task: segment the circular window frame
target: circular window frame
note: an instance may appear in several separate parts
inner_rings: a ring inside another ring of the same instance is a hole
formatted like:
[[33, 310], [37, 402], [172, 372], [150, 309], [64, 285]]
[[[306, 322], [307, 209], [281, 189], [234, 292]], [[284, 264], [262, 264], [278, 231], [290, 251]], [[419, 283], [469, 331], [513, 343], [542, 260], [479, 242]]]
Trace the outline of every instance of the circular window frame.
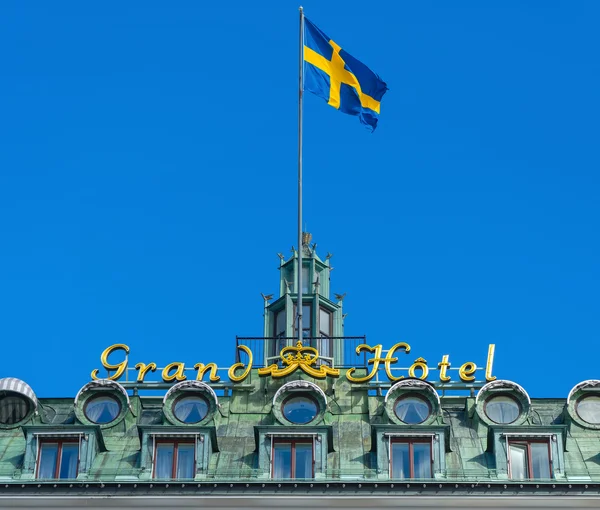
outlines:
[[34, 407], [31, 400], [24, 395], [20, 393], [8, 391], [5, 391], [3, 395], [0, 396], [0, 402], [6, 398], [14, 397], [27, 403], [27, 410], [24, 416], [19, 420], [13, 423], [6, 423], [0, 422], [0, 428], [4, 429], [8, 429], [17, 427], [24, 423], [33, 413]]
[[[92, 423], [96, 425], [106, 425], [113, 424], [119, 417], [122, 413], [123, 407], [121, 400], [111, 391], [107, 391], [95, 391], [93, 395], [86, 399], [82, 407], [82, 411], [87, 420]], [[119, 407], [118, 411], [115, 417], [111, 420], [107, 422], [102, 423], [96, 422], [90, 419], [87, 414], [87, 409], [90, 403], [91, 403], [96, 399], [103, 397], [107, 397], [111, 399], [117, 403]]]
[[593, 426], [600, 426], [600, 421], [595, 423], [587, 420], [580, 414], [579, 409], [579, 404], [583, 401], [589, 398], [593, 398], [600, 399], [600, 394], [584, 394], [578, 398], [575, 403], [574, 408], [576, 414], [578, 418], [587, 424]]
[[570, 419], [583, 428], [594, 430], [600, 430], [600, 423], [596, 424], [585, 421], [579, 414], [577, 411], [577, 406], [580, 401], [590, 396], [600, 397], [600, 380], [586, 380], [579, 383], [571, 389], [567, 399], [566, 410]]
[[[437, 421], [440, 415], [441, 405], [440, 397], [434, 387], [431, 383], [417, 378], [407, 378], [401, 380], [393, 385], [388, 391], [385, 397], [385, 410], [390, 422], [405, 427], [421, 427], [433, 424]], [[410, 424], [403, 421], [397, 416], [395, 410], [398, 400], [410, 396], [419, 398], [428, 403], [430, 412], [428, 417], [420, 423], [416, 424]]]
[[[128, 394], [124, 387], [115, 381], [107, 379], [98, 379], [86, 384], [85, 386], [81, 388], [76, 397], [74, 403], [74, 411], [76, 417], [82, 424], [96, 426], [102, 429], [112, 428], [122, 422], [125, 418], [127, 414], [127, 410], [131, 410], [131, 406]], [[120, 405], [119, 413], [112, 421], [102, 424], [91, 421], [85, 414], [85, 410], [89, 401], [100, 396], [105, 396], [107, 395], [115, 399]]]
[[[202, 423], [211, 412], [211, 402], [205, 396], [204, 392], [198, 391], [181, 391], [176, 397], [173, 401], [171, 405], [171, 411], [174, 417], [177, 421], [179, 423], [187, 425], [196, 425], [196, 426], [200, 423]], [[189, 397], [194, 397], [199, 398], [205, 402], [207, 408], [205, 416], [198, 421], [194, 422], [187, 422], [183, 421], [177, 417], [175, 408], [180, 401], [186, 398], [191, 398]]]
[[[289, 394], [282, 400], [281, 405], [281, 413], [285, 420], [296, 425], [307, 425], [312, 423], [316, 420], [320, 413], [321, 407], [319, 403], [314, 396], [309, 393], [305, 392], [289, 392]], [[295, 398], [304, 398], [310, 401], [315, 405], [316, 409], [315, 416], [308, 421], [303, 423], [295, 422], [286, 417], [285, 406], [290, 400]]]
[[[406, 392], [396, 398], [393, 405], [393, 410], [394, 414], [403, 424], [416, 426], [421, 425], [427, 421], [433, 413], [433, 408], [431, 404], [430, 400], [421, 394], [416, 392]], [[398, 404], [403, 400], [409, 399], [410, 398], [420, 400], [426, 404], [428, 409], [428, 413], [426, 417], [422, 421], [414, 423], [410, 423], [403, 420], [398, 416], [397, 409]]]
[[[523, 413], [523, 409], [521, 404], [519, 400], [515, 398], [514, 394], [508, 393], [500, 393], [496, 394], [493, 394], [484, 400], [483, 405], [483, 411], [485, 415], [489, 421], [496, 425], [511, 425], [515, 423], [519, 419]], [[508, 422], [498, 422], [492, 419], [487, 412], [487, 407], [490, 401], [500, 397], [505, 397], [510, 399], [517, 405], [518, 409], [518, 414], [514, 421]]]
[[38, 414], [38, 400], [32, 388], [26, 383], [18, 378], [10, 377], [0, 378], [0, 398], [15, 396], [25, 399], [29, 405], [27, 414], [19, 421], [12, 424], [6, 424], [0, 423], [0, 430], [10, 430], [21, 426], [33, 418], [32, 417]]
[[[496, 380], [487, 383], [478, 391], [475, 401], [475, 407], [478, 418], [485, 424], [491, 427], [512, 427], [521, 425], [526, 422], [530, 414], [531, 408], [531, 401], [529, 396], [522, 386], [514, 382], [506, 380]], [[498, 396], [506, 396], [512, 398], [519, 406], [520, 412], [517, 418], [511, 423], [498, 423], [489, 418], [485, 410], [488, 401]]]
[[[320, 387], [313, 383], [308, 381], [299, 380], [286, 383], [278, 389], [273, 398], [272, 409], [273, 414], [276, 420], [280, 423], [287, 426], [302, 427], [310, 427], [320, 424], [323, 420], [325, 412], [327, 408], [327, 398], [324, 392]], [[311, 399], [317, 404], [317, 412], [314, 418], [310, 421], [304, 424], [292, 422], [286, 418], [283, 412], [283, 405], [289, 398], [303, 396]]]
[[[202, 381], [190, 380], [186, 380], [173, 385], [168, 391], [163, 399], [163, 414], [165, 418], [169, 423], [182, 427], [199, 427], [204, 426], [213, 420], [216, 412], [219, 406], [217, 395], [211, 387]], [[206, 416], [198, 422], [192, 423], [186, 423], [180, 420], [175, 416], [174, 409], [175, 403], [182, 398], [190, 396], [198, 396], [204, 399], [208, 404], [208, 408]]]

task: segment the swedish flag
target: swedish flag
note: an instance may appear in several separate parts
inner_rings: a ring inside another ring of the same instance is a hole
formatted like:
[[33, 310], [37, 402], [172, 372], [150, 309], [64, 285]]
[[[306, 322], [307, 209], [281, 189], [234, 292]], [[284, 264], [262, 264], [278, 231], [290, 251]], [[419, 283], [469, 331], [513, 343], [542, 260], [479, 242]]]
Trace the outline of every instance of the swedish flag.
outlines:
[[345, 113], [358, 116], [361, 122], [372, 131], [376, 128], [380, 111], [380, 103], [383, 96], [388, 89], [385, 82], [365, 65], [350, 55], [326, 35], [315, 25], [305, 17], [304, 41], [304, 90], [309, 91], [326, 100], [328, 104]]

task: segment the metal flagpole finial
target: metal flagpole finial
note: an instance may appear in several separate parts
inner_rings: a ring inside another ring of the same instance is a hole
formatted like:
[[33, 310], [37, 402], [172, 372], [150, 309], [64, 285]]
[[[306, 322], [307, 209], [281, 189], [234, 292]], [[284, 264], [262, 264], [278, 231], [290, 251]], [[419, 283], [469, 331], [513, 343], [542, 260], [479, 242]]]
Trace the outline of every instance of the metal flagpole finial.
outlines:
[[302, 13], [303, 9], [303, 6], [300, 6], [299, 8], [299, 12], [300, 10]]

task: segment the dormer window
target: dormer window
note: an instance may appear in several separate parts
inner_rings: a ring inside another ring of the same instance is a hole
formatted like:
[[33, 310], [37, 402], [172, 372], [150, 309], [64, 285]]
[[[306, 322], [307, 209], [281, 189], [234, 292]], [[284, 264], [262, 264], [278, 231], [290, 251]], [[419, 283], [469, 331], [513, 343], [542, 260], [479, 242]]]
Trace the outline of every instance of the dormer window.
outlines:
[[75, 414], [78, 420], [85, 425], [98, 425], [102, 428], [109, 428], [115, 426], [124, 419], [131, 407], [128, 393], [120, 384], [115, 381], [107, 379], [99, 379], [90, 382], [83, 386], [75, 397], [74, 408]]
[[600, 430], [600, 380], [586, 380], [576, 385], [568, 394], [566, 410], [570, 419], [585, 429]]
[[531, 410], [531, 401], [526, 391], [519, 385], [511, 381], [501, 380], [495, 380], [484, 385], [479, 391], [475, 400], [477, 414], [479, 419], [488, 426], [504, 425], [519, 426], [523, 424], [527, 419]]
[[425, 438], [395, 437], [390, 442], [390, 477], [393, 479], [427, 479], [432, 477], [432, 465], [433, 461], [432, 452], [432, 438]]
[[441, 405], [439, 396], [431, 383], [417, 379], [403, 379], [392, 386], [388, 391], [385, 398], [385, 405], [386, 413], [391, 422], [402, 426], [428, 425], [433, 424], [439, 415], [441, 410]]
[[508, 439], [509, 453], [509, 475], [512, 480], [534, 479], [548, 479], [552, 478], [549, 440], [528, 440], [524, 438], [522, 439]]
[[314, 477], [314, 439], [307, 439], [281, 438], [273, 441], [273, 448], [274, 456], [272, 466], [272, 478], [277, 479], [305, 479]]
[[193, 479], [195, 475], [195, 471], [196, 441], [194, 437], [189, 439], [162, 439], [156, 441], [155, 453], [154, 474], [154, 479]]
[[77, 478], [79, 459], [79, 441], [71, 439], [58, 440], [57, 439], [40, 441], [40, 445], [38, 463], [37, 478], [42, 479], [73, 479]]
[[218, 399], [213, 389], [205, 383], [199, 381], [187, 380], [176, 384], [170, 388], [163, 399], [163, 411], [168, 421], [174, 425], [191, 426], [199, 424], [205, 424], [211, 420], [218, 406]]

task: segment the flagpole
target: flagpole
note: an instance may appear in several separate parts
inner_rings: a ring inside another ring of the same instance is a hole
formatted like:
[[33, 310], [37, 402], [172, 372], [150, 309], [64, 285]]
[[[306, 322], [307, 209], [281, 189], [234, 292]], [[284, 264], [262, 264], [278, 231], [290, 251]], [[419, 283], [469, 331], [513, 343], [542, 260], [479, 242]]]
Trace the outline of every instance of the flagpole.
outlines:
[[298, 341], [302, 341], [303, 332], [302, 317], [303, 313], [302, 286], [302, 272], [303, 250], [302, 227], [302, 141], [303, 119], [303, 62], [304, 30], [304, 18], [303, 7], [299, 6], [300, 23], [299, 60], [299, 90], [298, 113], [298, 254], [297, 291]]

